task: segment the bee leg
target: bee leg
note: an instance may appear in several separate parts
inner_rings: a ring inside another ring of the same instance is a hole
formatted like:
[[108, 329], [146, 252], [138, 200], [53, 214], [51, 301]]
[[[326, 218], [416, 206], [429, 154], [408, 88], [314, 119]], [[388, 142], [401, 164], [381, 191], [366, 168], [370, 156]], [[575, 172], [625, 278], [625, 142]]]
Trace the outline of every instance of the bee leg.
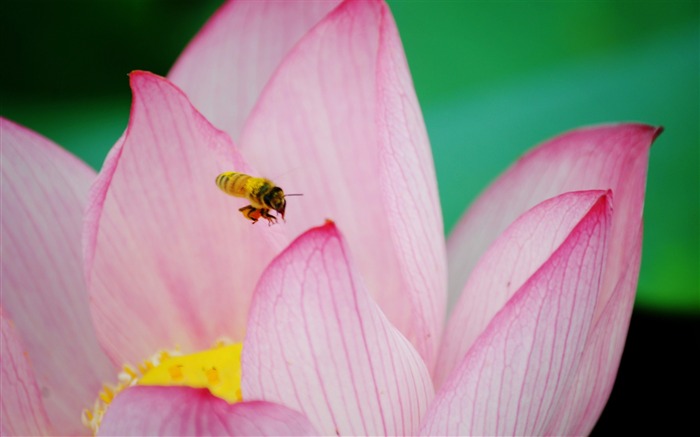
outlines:
[[260, 211], [260, 215], [267, 220], [268, 220], [268, 225], [271, 226], [271, 225], [276, 223], [277, 222], [277, 218], [269, 213], [270, 209], [263, 209], [265, 208], [258, 210]]
[[255, 224], [261, 216], [261, 212], [255, 208], [251, 205], [247, 205], [247, 206], [240, 208], [239, 210], [243, 215], [243, 216], [252, 221], [252, 224]]

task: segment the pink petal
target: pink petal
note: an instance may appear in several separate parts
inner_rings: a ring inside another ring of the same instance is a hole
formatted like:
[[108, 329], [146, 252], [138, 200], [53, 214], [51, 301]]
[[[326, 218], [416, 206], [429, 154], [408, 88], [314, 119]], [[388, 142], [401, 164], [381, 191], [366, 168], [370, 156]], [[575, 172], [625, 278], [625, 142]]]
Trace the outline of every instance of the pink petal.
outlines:
[[565, 397], [557, 406], [557, 411], [552, 414], [553, 421], [544, 435], [588, 435], [599, 418], [612, 390], [627, 334], [633, 301], [626, 297], [635, 292], [639, 273], [642, 236], [640, 227], [636, 244], [636, 256], [630, 259], [623, 275], [587, 340], [586, 348], [572, 385]]
[[346, 246], [332, 222], [304, 233], [270, 264], [259, 283], [251, 309], [249, 326], [242, 357], [242, 392], [245, 399], [259, 399], [279, 403], [303, 412], [323, 435], [409, 435], [415, 431], [433, 393], [431, 381], [424, 363], [410, 344], [390, 323], [368, 294], [361, 280], [350, 263]]
[[140, 387], [136, 386], [120, 393], [110, 405], [99, 429], [98, 435], [142, 436], [140, 435], [187, 436], [216, 435], [238, 436], [255, 435], [278, 436], [315, 435], [315, 431], [306, 418], [301, 414], [280, 405], [264, 402], [247, 402], [231, 404], [213, 396], [205, 389], [195, 389], [183, 387]]
[[169, 79], [183, 89], [200, 112], [217, 127], [226, 131], [235, 139], [239, 136], [245, 121], [264, 86], [283, 58], [306, 32], [339, 3], [338, 1], [258, 1], [230, 1], [223, 5], [186, 48], [168, 75]]
[[1, 118], [2, 143], [0, 164], [2, 177], [2, 306], [7, 316], [13, 319], [28, 351], [46, 410], [55, 431], [64, 435], [85, 432], [80, 420], [81, 409], [90, 405], [105, 378], [114, 376], [113, 369], [98, 345], [89, 313], [88, 300], [82, 273], [81, 246], [82, 214], [87, 201], [88, 189], [96, 174], [89, 167], [47, 139], [25, 128]]
[[[512, 219], [535, 203], [564, 191], [584, 189], [612, 189], [615, 201], [615, 213], [601, 292], [594, 314], [594, 323], [601, 316], [616, 286], [629, 266], [629, 260], [638, 257], [639, 247], [634, 244], [641, 222], [649, 147], [662, 129], [638, 124], [620, 124], [579, 129], [560, 136], [543, 144], [525, 156], [503, 175], [477, 200], [448, 241], [451, 299], [456, 297], [484, 251]], [[624, 290], [619, 304], [628, 311], [614, 321], [614, 330], [626, 330], [636, 289], [636, 279]], [[599, 370], [601, 375], [615, 374], [619, 362], [610, 362], [608, 368]], [[613, 355], [619, 357], [624, 344], [624, 337], [619, 337], [610, 347], [620, 352]], [[440, 376], [447, 374], [443, 368]]]
[[14, 322], [8, 319], [0, 308], [0, 332], [2, 341], [0, 341], [0, 365], [2, 385], [0, 420], [2, 435], [50, 435], [55, 433], [52, 429], [42, 401], [42, 394], [34, 374], [28, 353], [16, 329]]
[[288, 201], [288, 228], [293, 236], [330, 216], [345, 230], [350, 250], [371, 293], [389, 319], [414, 345], [431, 369], [444, 322], [446, 273], [442, 223], [430, 147], [397, 30], [390, 12], [383, 2], [349, 1], [338, 7], [302, 39], [269, 82], [246, 125], [242, 138], [242, 153], [287, 191], [305, 194]]
[[[632, 253], [632, 244], [641, 221], [649, 147], [663, 129], [631, 123], [577, 129], [547, 141], [527, 154], [517, 162], [486, 190], [469, 209], [448, 240], [449, 277], [450, 301], [456, 300], [479, 258], [508, 225], [526, 210], [546, 199], [568, 191], [597, 189], [612, 190], [615, 201], [615, 216], [601, 299], [596, 309], [596, 317], [600, 314]], [[633, 292], [625, 298], [633, 299]]]
[[99, 337], [105, 349], [116, 363], [138, 363], [160, 349], [179, 346], [184, 352], [210, 347], [219, 337], [226, 336], [235, 341], [243, 339], [250, 297], [260, 273], [272, 257], [286, 243], [277, 229], [261, 225], [253, 226], [236, 210], [247, 203], [224, 194], [215, 185], [215, 177], [225, 170], [249, 171], [226, 134], [213, 128], [191, 105], [184, 94], [164, 78], [145, 72], [137, 72], [130, 75], [134, 98], [130, 123], [123, 137], [110, 153], [92, 190], [86, 222], [85, 261], [94, 318]]
[[484, 330], [493, 317], [520, 288], [551, 256], [605, 192], [599, 191], [584, 191], [564, 194], [541, 203], [516, 220], [499, 238], [480, 260], [469, 279], [459, 300], [450, 317], [440, 349], [440, 359], [436, 365], [435, 382], [438, 387], [447, 378], [454, 368], [463, 358], [473, 343]]
[[[576, 370], [585, 345], [602, 280], [611, 229], [612, 213], [608, 197], [602, 195], [564, 242], [535, 274], [529, 278], [491, 322], [438, 393], [427, 415], [422, 431], [423, 435], [542, 435], [554, 418], [557, 406], [571, 388]], [[518, 245], [513, 245], [512, 250], [519, 250]]]

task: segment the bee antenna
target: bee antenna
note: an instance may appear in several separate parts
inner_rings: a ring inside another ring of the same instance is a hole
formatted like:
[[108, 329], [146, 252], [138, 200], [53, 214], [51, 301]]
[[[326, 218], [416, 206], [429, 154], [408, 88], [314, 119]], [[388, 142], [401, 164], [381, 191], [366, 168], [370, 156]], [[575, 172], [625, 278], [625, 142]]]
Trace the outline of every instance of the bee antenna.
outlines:
[[303, 194], [301, 193], [297, 193], [293, 194], [287, 194], [283, 195], [286, 197], [293, 196], [303, 196]]

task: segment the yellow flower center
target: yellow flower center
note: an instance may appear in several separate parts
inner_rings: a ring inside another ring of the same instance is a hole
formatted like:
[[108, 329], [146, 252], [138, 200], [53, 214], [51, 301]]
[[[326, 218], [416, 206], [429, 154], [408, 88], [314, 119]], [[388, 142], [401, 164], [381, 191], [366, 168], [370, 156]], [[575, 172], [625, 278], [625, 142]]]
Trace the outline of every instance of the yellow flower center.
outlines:
[[92, 410], [84, 409], [81, 422], [96, 434], [107, 408], [118, 393], [125, 389], [136, 385], [149, 386], [182, 386], [196, 388], [206, 388], [215, 396], [232, 403], [243, 401], [240, 387], [241, 373], [240, 359], [242, 350], [242, 343], [227, 344], [220, 341], [211, 349], [183, 356], [177, 351], [161, 351], [135, 368], [126, 364], [118, 376], [119, 383], [115, 386], [105, 384], [100, 392]]

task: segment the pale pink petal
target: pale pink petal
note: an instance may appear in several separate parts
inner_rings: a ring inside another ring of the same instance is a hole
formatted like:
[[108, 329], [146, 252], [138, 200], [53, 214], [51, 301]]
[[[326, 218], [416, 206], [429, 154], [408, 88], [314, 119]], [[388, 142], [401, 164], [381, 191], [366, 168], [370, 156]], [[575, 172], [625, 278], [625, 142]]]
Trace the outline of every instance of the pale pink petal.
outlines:
[[360, 277], [350, 263], [347, 247], [333, 224], [328, 223], [303, 234], [272, 262], [261, 278], [251, 308], [249, 324], [242, 357], [242, 390], [244, 399], [260, 399], [281, 404], [304, 413], [323, 435], [409, 435], [415, 432], [433, 394], [432, 384], [425, 364], [409, 342], [393, 327], [367, 292]]
[[[571, 388], [579, 361], [583, 353], [602, 281], [602, 274], [606, 259], [608, 238], [611, 234], [612, 213], [608, 196], [602, 196], [561, 245], [537, 272], [529, 278], [495, 317], [439, 391], [426, 417], [422, 431], [423, 435], [542, 435], [553, 419], [559, 403]], [[512, 250], [520, 250], [515, 244]]]
[[557, 405], [558, 410], [552, 414], [553, 421], [543, 434], [550, 435], [589, 435], [600, 416], [612, 390], [627, 334], [633, 302], [628, 296], [636, 291], [640, 263], [642, 235], [641, 226], [637, 237], [635, 256], [628, 260], [629, 264], [587, 340], [586, 348], [571, 388], [567, 392], [565, 398]]
[[95, 176], [95, 172], [76, 158], [45, 138], [5, 119], [0, 119], [0, 128], [2, 135], [0, 164], [2, 177], [2, 285], [2, 306], [5, 312], [16, 324], [28, 352], [47, 413], [55, 430], [63, 434], [84, 432], [80, 419], [81, 410], [92, 403], [102, 381], [114, 374], [111, 365], [99, 347], [89, 313], [88, 298], [83, 278], [81, 254], [82, 216], [87, 200], [89, 186]]
[[110, 153], [91, 192], [85, 232], [85, 262], [93, 312], [99, 339], [115, 363], [138, 363], [160, 349], [179, 347], [185, 352], [209, 347], [220, 337], [225, 336], [235, 341], [243, 339], [249, 302], [260, 272], [278, 250], [286, 243], [279, 230], [263, 225], [252, 226], [237, 210], [247, 202], [225, 195], [216, 187], [215, 177], [226, 170], [249, 171], [226, 134], [213, 128], [191, 105], [184, 94], [164, 78], [145, 72], [135, 72], [130, 76], [134, 97], [130, 122], [124, 136]]
[[[547, 141], [521, 158], [482, 194], [467, 212], [448, 240], [449, 278], [450, 302], [455, 301], [480, 257], [510, 223], [526, 210], [546, 199], [568, 191], [597, 189], [612, 190], [615, 203], [613, 230], [601, 298], [596, 310], [596, 317], [600, 314], [632, 253], [633, 243], [642, 214], [649, 148], [662, 129], [639, 124], [617, 124], [578, 129]], [[632, 292], [624, 299], [633, 299]]]
[[258, 0], [254, 1], [230, 1], [224, 4], [190, 43], [169, 73], [168, 78], [187, 94], [196, 108], [213, 124], [237, 139], [242, 129], [244, 122], [267, 81], [287, 53], [309, 29], [337, 5], [340, 1], [293, 1]]
[[28, 351], [24, 345], [13, 321], [8, 319], [0, 308], [0, 332], [1, 336], [0, 347], [0, 374], [2, 382], [0, 421], [3, 436], [10, 435], [50, 435], [56, 433], [52, 429], [47, 415], [45, 411], [40, 388], [34, 374]]
[[438, 387], [447, 378], [494, 316], [536, 270], [540, 268], [569, 235], [573, 229], [590, 210], [605, 192], [596, 190], [567, 193], [539, 204], [519, 218], [505, 231], [480, 260], [469, 279], [460, 298], [451, 314], [440, 349], [440, 359], [436, 365], [435, 382]]
[[110, 405], [99, 429], [98, 435], [135, 436], [201, 436], [205, 435], [220, 436], [292, 436], [317, 434], [307, 419], [301, 414], [283, 406], [265, 402], [247, 402], [231, 404], [210, 394], [208, 390], [183, 387], [144, 387], [131, 387], [120, 393]]
[[326, 218], [333, 218], [346, 233], [350, 251], [372, 295], [390, 320], [414, 345], [431, 369], [444, 321], [446, 291], [446, 266], [441, 213], [429, 143], [396, 27], [388, 7], [383, 2], [349, 1], [338, 7], [304, 37], [282, 64], [268, 84], [246, 125], [241, 142], [242, 153], [265, 175], [273, 179], [289, 193], [303, 193], [304, 197], [290, 198], [287, 205], [288, 227], [295, 236]]

